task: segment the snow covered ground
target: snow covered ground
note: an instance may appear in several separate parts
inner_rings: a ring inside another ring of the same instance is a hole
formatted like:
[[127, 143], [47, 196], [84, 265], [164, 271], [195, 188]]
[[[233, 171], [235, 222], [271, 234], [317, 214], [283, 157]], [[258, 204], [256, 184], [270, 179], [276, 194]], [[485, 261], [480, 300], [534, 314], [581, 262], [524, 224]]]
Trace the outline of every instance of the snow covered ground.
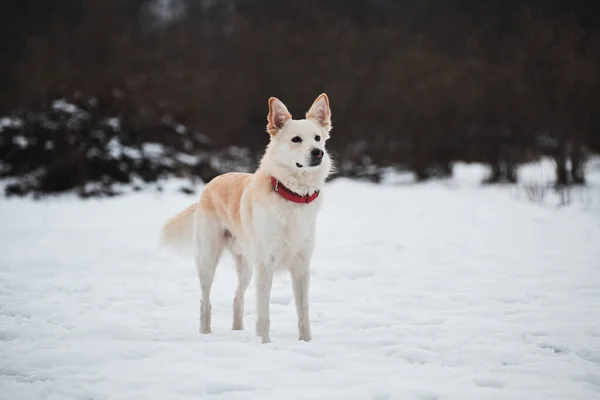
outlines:
[[[199, 289], [192, 260], [156, 247], [158, 231], [164, 219], [191, 203], [197, 196], [169, 193], [136, 193], [115, 199], [82, 201], [68, 195], [40, 202], [20, 199], [0, 199], [0, 400], [62, 399], [337, 399], [344, 400], [441, 399], [600, 399], [600, 169], [591, 174], [591, 187], [569, 207], [556, 207], [557, 199], [549, 196], [543, 204], [532, 202], [512, 186], [480, 187], [483, 170], [476, 166], [458, 166], [454, 180], [415, 185], [390, 177], [384, 186], [340, 180], [330, 183], [325, 206], [319, 222], [318, 248], [314, 260], [311, 291], [312, 343], [298, 342], [291, 284], [287, 275], [276, 278], [272, 299], [272, 344], [262, 345], [253, 332], [255, 314], [253, 285], [248, 292], [244, 332], [230, 332], [235, 278], [229, 259], [219, 267], [213, 293], [213, 335], [198, 335]], [[533, 182], [551, 175], [534, 165], [522, 171]]]

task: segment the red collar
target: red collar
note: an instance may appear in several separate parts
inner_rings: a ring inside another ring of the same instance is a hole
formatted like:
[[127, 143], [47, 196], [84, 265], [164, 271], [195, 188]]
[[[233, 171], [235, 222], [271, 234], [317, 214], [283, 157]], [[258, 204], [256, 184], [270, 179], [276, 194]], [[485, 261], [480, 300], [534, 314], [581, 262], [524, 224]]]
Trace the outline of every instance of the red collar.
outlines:
[[319, 195], [319, 191], [317, 191], [311, 195], [306, 195], [302, 196], [292, 191], [279, 182], [275, 177], [271, 177], [271, 181], [273, 186], [274, 191], [276, 192], [286, 199], [293, 202], [298, 203], [304, 203], [308, 204], [315, 200]]

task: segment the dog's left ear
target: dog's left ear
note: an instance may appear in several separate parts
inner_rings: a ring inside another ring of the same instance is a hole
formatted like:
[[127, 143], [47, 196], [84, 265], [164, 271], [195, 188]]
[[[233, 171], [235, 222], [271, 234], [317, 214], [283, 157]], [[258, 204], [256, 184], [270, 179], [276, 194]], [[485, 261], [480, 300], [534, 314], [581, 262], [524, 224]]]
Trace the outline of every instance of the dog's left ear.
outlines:
[[318, 124], [324, 128], [329, 132], [332, 128], [331, 123], [331, 111], [329, 105], [329, 101], [328, 96], [324, 93], [323, 93], [317, 97], [310, 109], [306, 114], [306, 118], [315, 120]]

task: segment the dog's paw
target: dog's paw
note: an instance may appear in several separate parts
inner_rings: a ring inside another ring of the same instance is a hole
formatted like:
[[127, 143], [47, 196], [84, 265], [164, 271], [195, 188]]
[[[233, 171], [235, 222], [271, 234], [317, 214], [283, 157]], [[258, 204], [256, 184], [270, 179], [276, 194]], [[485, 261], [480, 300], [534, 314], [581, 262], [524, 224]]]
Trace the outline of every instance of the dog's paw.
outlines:
[[308, 342], [312, 340], [311, 330], [310, 325], [305, 323], [302, 320], [298, 325], [298, 340]]
[[267, 319], [263, 319], [261, 320], [257, 320], [256, 327], [256, 335], [261, 338], [261, 340], [263, 344], [268, 343], [270, 343], [270, 321]]
[[212, 333], [211, 328], [212, 327], [201, 327], [200, 330], [200, 334], [210, 334]]
[[300, 334], [298, 340], [301, 341], [310, 342], [312, 339], [311, 335], [309, 334]]
[[264, 344], [271, 343], [271, 340], [269, 336], [262, 336], [261, 340], [261, 344]]
[[270, 327], [270, 320], [268, 319], [257, 319], [255, 328], [256, 334], [256, 335], [260, 337], [267, 336], [269, 335]]
[[239, 323], [235, 322], [232, 326], [232, 330], [237, 331], [244, 330], [244, 328], [243, 323]]

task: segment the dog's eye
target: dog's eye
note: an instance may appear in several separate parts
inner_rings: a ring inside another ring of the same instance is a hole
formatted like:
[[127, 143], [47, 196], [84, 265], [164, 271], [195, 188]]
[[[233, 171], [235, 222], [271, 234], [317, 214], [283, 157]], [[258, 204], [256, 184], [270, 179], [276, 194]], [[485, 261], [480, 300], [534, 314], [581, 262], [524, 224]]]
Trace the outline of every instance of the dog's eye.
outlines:
[[291, 141], [295, 143], [299, 143], [303, 141], [302, 140], [301, 137], [297, 136], [293, 138], [292, 139]]
[[321, 139], [322, 138], [318, 135], [317, 136], [316, 134], [315, 139], [318, 143]]

